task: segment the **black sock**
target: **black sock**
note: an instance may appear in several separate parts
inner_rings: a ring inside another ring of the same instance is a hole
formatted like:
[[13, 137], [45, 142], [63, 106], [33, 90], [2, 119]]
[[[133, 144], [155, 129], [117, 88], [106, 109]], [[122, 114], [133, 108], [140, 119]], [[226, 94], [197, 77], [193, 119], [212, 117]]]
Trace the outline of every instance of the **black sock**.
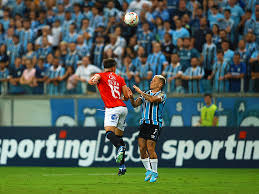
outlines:
[[[122, 136], [119, 136], [117, 135], [118, 138], [120, 138], [120, 144], [123, 146], [125, 146], [125, 144], [123, 140]], [[123, 158], [120, 163], [120, 165], [123, 165], [125, 162], [125, 153], [124, 151]]]
[[108, 131], [107, 133], [106, 131], [106, 136], [115, 147], [118, 148], [120, 145], [121, 147], [121, 142], [120, 138], [117, 137], [112, 131]]

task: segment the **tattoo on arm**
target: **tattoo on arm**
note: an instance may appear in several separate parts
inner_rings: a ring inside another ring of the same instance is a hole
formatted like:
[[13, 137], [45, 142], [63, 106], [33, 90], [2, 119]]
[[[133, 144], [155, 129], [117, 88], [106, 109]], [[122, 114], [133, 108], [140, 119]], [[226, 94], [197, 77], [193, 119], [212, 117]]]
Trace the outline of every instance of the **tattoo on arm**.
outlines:
[[146, 100], [151, 101], [152, 101], [153, 96], [150, 95], [143, 92], [142, 95]]
[[142, 101], [140, 97], [139, 98], [138, 97], [135, 101], [134, 98], [130, 98], [130, 101], [132, 105], [134, 108], [137, 107], [142, 104]]

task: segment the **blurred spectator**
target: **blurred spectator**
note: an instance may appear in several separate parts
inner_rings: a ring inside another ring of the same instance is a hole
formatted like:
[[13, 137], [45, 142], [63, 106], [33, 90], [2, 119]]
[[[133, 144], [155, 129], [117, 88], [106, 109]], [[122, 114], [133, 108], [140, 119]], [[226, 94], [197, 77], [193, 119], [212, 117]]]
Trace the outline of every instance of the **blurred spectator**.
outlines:
[[61, 35], [62, 29], [60, 24], [60, 20], [56, 20], [53, 24], [52, 30], [51, 30], [53, 38], [53, 47], [56, 48], [57, 48], [59, 44], [61, 39]]
[[162, 21], [161, 17], [156, 17], [155, 22], [155, 26], [153, 31], [156, 41], [161, 42], [162, 42], [164, 33], [163, 24], [163, 19]]
[[10, 20], [9, 21], [10, 17], [10, 13], [11, 11], [7, 8], [3, 10], [3, 17], [0, 21], [3, 26], [5, 32], [6, 31], [7, 31], [9, 26]]
[[28, 43], [27, 46], [27, 51], [25, 55], [27, 57], [25, 58], [32, 59], [35, 57], [37, 57], [37, 54], [34, 50], [34, 45], [32, 43]]
[[226, 78], [225, 80], [225, 76], [229, 71], [229, 64], [225, 61], [224, 60], [224, 53], [222, 50], [218, 50], [217, 53], [217, 59], [214, 63], [213, 68], [211, 75], [208, 76], [208, 80], [213, 80], [213, 92], [218, 92], [216, 93], [223, 92], [228, 92], [229, 90], [229, 82]]
[[223, 41], [221, 45], [222, 49], [224, 52], [224, 60], [227, 60], [225, 61], [231, 63], [234, 55], [234, 51], [230, 50], [229, 47], [229, 42], [227, 41]]
[[187, 68], [183, 75], [181, 76], [183, 80], [187, 80], [188, 82], [188, 89], [189, 93], [196, 94], [200, 92], [200, 81], [202, 78], [204, 74], [204, 70], [199, 66], [199, 61], [197, 57], [193, 57], [191, 60], [191, 67]]
[[165, 35], [165, 33], [169, 33], [171, 36], [171, 40], [173, 36], [173, 30], [171, 29], [171, 25], [169, 21], [165, 21], [164, 24], [164, 30], [163, 30]]
[[202, 58], [203, 66], [205, 73], [205, 78], [207, 78], [207, 76], [211, 74], [213, 66], [216, 60], [216, 46], [212, 41], [212, 35], [211, 33], [207, 33], [206, 36], [206, 42], [203, 47], [202, 54]]
[[239, 41], [238, 45], [237, 52], [239, 52], [241, 59], [240, 57], [241, 62], [243, 62], [247, 64], [248, 64], [248, 59], [250, 54], [248, 53], [246, 48], [246, 44], [245, 39], [244, 41], [243, 39]]
[[147, 61], [147, 62], [150, 66], [151, 70], [153, 73], [153, 75], [158, 75], [162, 74], [163, 69], [168, 65], [168, 63], [164, 55], [161, 51], [161, 47], [160, 43], [154, 43], [153, 46], [153, 53], [148, 56]]
[[84, 39], [82, 35], [78, 35], [77, 40], [77, 47], [76, 45], [77, 52], [80, 58], [85, 57], [83, 56], [88, 56], [90, 55], [90, 51], [88, 47], [84, 42]]
[[9, 93], [12, 94], [19, 94], [23, 93], [23, 89], [20, 86], [20, 82], [19, 82], [25, 68], [22, 64], [22, 61], [19, 57], [15, 59], [15, 63], [13, 67], [11, 67], [9, 85]]
[[84, 39], [84, 44], [86, 44], [88, 48], [91, 48], [93, 43], [94, 29], [93, 30], [90, 26], [89, 28], [89, 20], [86, 18], [85, 18], [82, 20], [82, 24], [80, 29], [79, 32], [80, 35], [83, 35]]
[[33, 88], [37, 86], [36, 74], [36, 70], [33, 66], [32, 61], [31, 59], [26, 59], [25, 63], [26, 67], [26, 69], [24, 70], [22, 75], [19, 81], [23, 88], [24, 88], [25, 94], [32, 94], [33, 92]]
[[124, 50], [122, 47], [122, 45], [120, 45], [116, 44], [118, 37], [114, 34], [110, 34], [109, 37], [110, 39], [108, 40], [110, 40], [108, 44], [104, 47], [104, 53], [108, 51], [108, 49], [111, 49], [114, 54], [119, 58], [117, 59], [121, 59], [121, 58], [123, 54]]
[[92, 17], [90, 21], [90, 27], [94, 29], [98, 26], [100, 25], [98, 24], [102, 24], [104, 20], [102, 19], [104, 19], [103, 16], [102, 17], [99, 13], [99, 11], [97, 7], [92, 7]]
[[216, 5], [212, 7], [211, 12], [211, 13], [208, 17], [208, 18], [210, 25], [211, 29], [213, 28], [211, 27], [215, 24], [218, 24], [220, 20], [223, 20], [224, 18], [224, 17], [220, 12], [219, 14], [218, 5], [217, 7]]
[[169, 12], [171, 13], [176, 9], [177, 9], [179, 2], [179, 0], [167, 0], [167, 4]]
[[27, 51], [26, 49], [29, 43], [33, 43], [34, 39], [35, 41], [36, 30], [33, 30], [29, 27], [31, 26], [30, 21], [29, 19], [25, 19], [24, 21], [23, 19], [23, 27], [24, 29], [22, 31], [21, 38], [20, 40], [22, 44], [25, 49], [25, 51]]
[[63, 21], [62, 28], [62, 37], [66, 37], [69, 32], [69, 27], [73, 22], [73, 21], [71, 17], [71, 13], [68, 11], [66, 11], [65, 14], [65, 20]]
[[201, 7], [195, 7], [192, 13], [193, 13], [191, 19], [190, 24], [192, 36], [198, 29], [199, 31], [200, 25], [200, 20], [202, 19], [203, 15], [203, 11]]
[[171, 63], [166, 68], [163, 72], [163, 77], [164, 75], [167, 79], [167, 82], [169, 87], [168, 88], [168, 92], [176, 92], [176, 80], [181, 77], [182, 69], [182, 68], [179, 62], [179, 58], [177, 53], [173, 53], [175, 54], [171, 54]]
[[252, 18], [252, 12], [251, 10], [247, 10], [244, 16], [243, 15], [243, 20], [241, 22], [242, 25], [244, 25], [244, 29], [243, 33], [246, 34], [250, 31], [253, 31], [255, 24], [256, 26], [256, 22], [255, 18]]
[[231, 18], [231, 11], [229, 9], [225, 9], [224, 12], [224, 18], [219, 20], [218, 24], [220, 29], [225, 29], [228, 35], [228, 37], [233, 43], [234, 41], [234, 22]]
[[4, 44], [5, 42], [5, 31], [3, 27], [3, 25], [4, 24], [0, 23], [0, 45]]
[[10, 59], [10, 63], [13, 64], [14, 64], [15, 58], [23, 56], [22, 55], [22, 51], [23, 53], [22, 46], [19, 42], [19, 36], [15, 35], [14, 35], [12, 39], [12, 41], [13, 43], [9, 45], [8, 50], [9, 55]]
[[151, 53], [152, 51], [152, 42], [156, 41], [155, 40], [154, 34], [150, 31], [149, 24], [147, 23], [143, 23], [142, 26], [143, 31], [142, 32], [137, 34], [138, 44], [143, 47], [144, 47], [146, 53]]
[[256, 40], [255, 36], [252, 32], [248, 32], [246, 36], [246, 48], [248, 53], [250, 53], [250, 54], [249, 58], [253, 52], [256, 51], [258, 46], [257, 45], [255, 41]]
[[124, 78], [125, 82], [129, 88], [133, 89], [132, 86], [135, 85], [134, 75], [136, 70], [136, 68], [132, 63], [132, 61], [130, 57], [126, 56], [123, 61], [120, 69], [118, 73], [120, 76]]
[[74, 42], [75, 43], [77, 39], [78, 35], [76, 32], [76, 25], [73, 23], [69, 25], [69, 32], [64, 35], [66, 36], [63, 36], [63, 41], [68, 42], [66, 43], [70, 43]]
[[54, 58], [53, 63], [53, 64], [49, 69], [47, 76], [48, 78], [45, 82], [47, 85], [47, 94], [52, 95], [59, 95], [64, 90], [61, 87], [59, 79], [65, 74], [65, 69], [60, 65], [59, 60], [58, 58]]
[[186, 7], [186, 1], [184, 0], [179, 0], [179, 4], [178, 9], [177, 9], [173, 12], [172, 17], [173, 20], [176, 24], [176, 20], [180, 19], [184, 14], [188, 14], [190, 17], [191, 13]]
[[41, 30], [41, 36], [40, 36], [36, 39], [35, 44], [42, 45], [43, 43], [43, 38], [46, 38], [49, 44], [52, 45], [53, 43], [53, 38], [51, 34], [50, 33], [50, 27], [46, 25], [42, 25]]
[[219, 26], [216, 24], [214, 24], [212, 28], [212, 41], [216, 46], [218, 48], [220, 47], [220, 43], [221, 39], [220, 41], [219, 30]]
[[200, 4], [198, 0], [191, 0], [189, 1], [188, 1], [186, 6], [189, 12], [190, 11], [192, 14], [197, 8], [198, 6], [199, 8]]
[[95, 65], [101, 69], [102, 69], [103, 52], [104, 50], [104, 37], [102, 36], [98, 36], [96, 37], [96, 41], [93, 45], [93, 47], [91, 52], [91, 56], [92, 56], [91, 60], [93, 63]]
[[76, 49], [76, 44], [73, 42], [72, 41], [69, 45], [69, 52], [67, 56], [66, 55], [65, 65], [68, 66], [73, 66], [75, 70], [77, 67], [77, 63], [79, 60], [79, 56]]
[[36, 72], [35, 77], [36, 75], [37, 86], [34, 91], [36, 95], [37, 94], [43, 94], [44, 92], [44, 83], [47, 79], [48, 68], [45, 66], [44, 65], [44, 58], [39, 58], [38, 61], [36, 68]]
[[184, 94], [185, 92], [185, 90], [183, 86], [182, 85], [182, 80], [180, 79], [176, 79], [175, 81], [175, 85], [176, 87], [174, 93], [179, 94]]
[[7, 49], [5, 44], [2, 44], [0, 47], [0, 61], [5, 61], [6, 63], [9, 59], [8, 55], [7, 54]]
[[241, 18], [244, 14], [244, 12], [242, 8], [237, 4], [237, 0], [228, 0], [228, 5], [229, 6], [225, 7], [231, 11], [231, 18], [233, 19], [235, 27], [236, 26], [239, 24]]
[[226, 76], [225, 74], [225, 79], [229, 79], [230, 81], [230, 92], [240, 92], [244, 91], [244, 78], [246, 71], [246, 64], [241, 62], [240, 61], [240, 54], [237, 52], [236, 52], [233, 59], [233, 62], [230, 66], [229, 72]]
[[130, 2], [129, 6], [127, 11], [130, 11], [135, 12], [139, 15], [141, 11], [143, 4], [147, 4], [151, 5], [151, 2], [150, 2], [146, 0], [134, 0]]
[[119, 15], [119, 11], [117, 8], [116, 9], [113, 1], [108, 1], [106, 6], [103, 11], [104, 13], [104, 17], [106, 25], [107, 24], [109, 20], [110, 17], [115, 17], [116, 19]]
[[169, 16], [170, 16], [166, 6], [165, 1], [159, 1], [158, 4], [158, 6], [153, 13], [154, 14], [152, 14], [155, 19], [158, 17], [160, 17], [163, 21], [167, 21], [169, 20]]
[[149, 63], [147, 63], [147, 57], [145, 54], [141, 56], [139, 60], [138, 67], [137, 65], [136, 70], [135, 79], [137, 84], [141, 90], [145, 90], [145, 91], [149, 90], [150, 82], [152, 79], [152, 78], [154, 75], [151, 68]]
[[256, 37], [256, 42], [258, 47], [259, 43], [259, 6], [257, 3], [255, 13], [256, 20], [256, 24], [252, 26], [254, 27], [252, 29]]
[[166, 58], [166, 59], [168, 62], [169, 64], [171, 61], [171, 54], [174, 52], [175, 48], [173, 44], [172, 45], [171, 36], [169, 33], [165, 33], [164, 37], [164, 41], [162, 43], [162, 51]]
[[0, 61], [0, 94], [2, 94], [6, 92], [5, 90], [4, 92], [4, 83], [7, 83], [9, 80], [9, 71], [6, 67], [6, 61], [2, 59]]
[[79, 29], [81, 25], [81, 22], [84, 17], [83, 13], [82, 15], [80, 8], [81, 10], [80, 4], [76, 3], [74, 3], [73, 7], [74, 13], [72, 14], [72, 18], [76, 25], [76, 27], [75, 25], [76, 29]]
[[132, 59], [135, 58], [136, 52], [138, 48], [137, 41], [137, 40], [136, 36], [132, 36], [134, 37], [131, 37], [127, 46], [125, 50], [125, 51], [124, 55], [127, 56], [128, 56]]
[[52, 53], [52, 48], [49, 43], [48, 40], [48, 38], [47, 37], [43, 37], [42, 40], [42, 45], [38, 50], [38, 56], [41, 57], [46, 58], [48, 54]]
[[118, 48], [119, 46], [123, 48], [124, 49], [125, 48], [127, 43], [124, 37], [121, 36], [122, 32], [121, 34], [121, 29], [118, 25], [115, 29], [114, 33], [116, 37], [116, 43], [115, 43]]
[[202, 50], [203, 45], [205, 42], [205, 36], [208, 32], [212, 31], [208, 28], [207, 23], [207, 22], [206, 18], [201, 18], [200, 21], [200, 29], [199, 29], [195, 32], [193, 36], [194, 42], [194, 48], [196, 48], [200, 53]]
[[68, 47], [67, 49], [68, 45], [66, 42], [61, 42], [59, 46], [60, 54], [61, 63], [64, 64], [66, 63], [66, 59], [68, 54]]
[[90, 62], [89, 57], [86, 56], [82, 58], [82, 65], [78, 66], [75, 72], [75, 74], [77, 77], [77, 79], [78, 81], [87, 83], [88, 82], [90, 78], [93, 73], [100, 73], [101, 71], [101, 69], [94, 65], [90, 64]]
[[194, 48], [191, 48], [191, 43], [190, 38], [184, 38], [183, 45], [183, 49], [180, 49], [178, 52], [180, 60], [181, 68], [182, 66], [182, 71], [184, 71], [189, 67], [191, 66], [191, 58], [195, 57], [199, 58], [200, 56], [199, 52]]
[[256, 51], [252, 54], [250, 61], [251, 67], [251, 75], [252, 83], [251, 88], [253, 92], [259, 92], [259, 52], [258, 50]]
[[178, 38], [185, 38], [190, 37], [190, 35], [187, 29], [183, 27], [182, 28], [182, 24], [181, 20], [176, 19], [178, 20], [175, 21], [176, 29], [177, 30], [173, 31], [173, 44], [176, 46]]

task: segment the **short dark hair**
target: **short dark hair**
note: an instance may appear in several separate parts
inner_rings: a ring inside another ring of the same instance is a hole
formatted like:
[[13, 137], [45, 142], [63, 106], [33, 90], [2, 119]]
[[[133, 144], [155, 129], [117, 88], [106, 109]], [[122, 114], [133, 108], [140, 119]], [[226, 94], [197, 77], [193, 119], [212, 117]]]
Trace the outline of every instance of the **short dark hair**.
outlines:
[[231, 10], [229, 9], [225, 9], [224, 12], [229, 12], [231, 15]]
[[210, 96], [208, 97], [212, 98], [212, 94], [210, 93], [205, 93], [204, 96], [205, 97]]
[[240, 58], [240, 53], [237, 51], [233, 54], [239, 56]]
[[218, 55], [220, 53], [224, 55], [224, 51], [222, 49], [218, 49], [217, 52]]
[[104, 59], [103, 62], [104, 68], [110, 68], [115, 67], [117, 63], [115, 59], [111, 58], [107, 58], [109, 59]]

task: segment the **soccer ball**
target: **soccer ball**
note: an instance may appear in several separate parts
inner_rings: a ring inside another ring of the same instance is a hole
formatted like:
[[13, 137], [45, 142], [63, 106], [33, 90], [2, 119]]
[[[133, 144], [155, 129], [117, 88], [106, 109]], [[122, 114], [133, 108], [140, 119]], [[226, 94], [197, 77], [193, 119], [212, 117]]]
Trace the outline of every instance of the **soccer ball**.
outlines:
[[138, 24], [139, 20], [139, 19], [138, 15], [134, 12], [127, 12], [124, 17], [124, 21], [127, 25], [132, 26], [136, 26]]

